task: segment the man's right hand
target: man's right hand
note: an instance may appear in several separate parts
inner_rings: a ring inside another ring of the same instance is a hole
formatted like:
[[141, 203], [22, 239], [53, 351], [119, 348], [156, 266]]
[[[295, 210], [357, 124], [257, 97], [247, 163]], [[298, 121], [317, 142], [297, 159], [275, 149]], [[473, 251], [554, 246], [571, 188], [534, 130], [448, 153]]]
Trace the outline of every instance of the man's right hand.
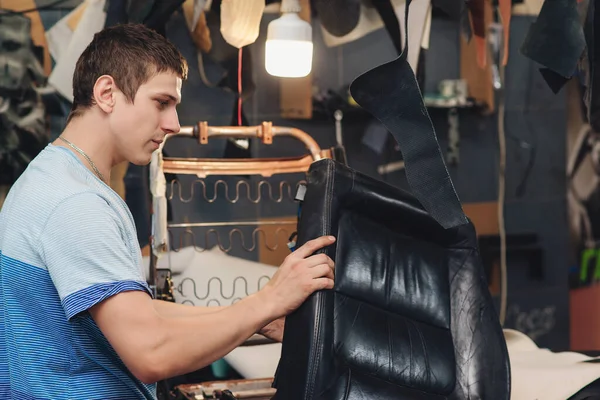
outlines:
[[267, 285], [261, 291], [265, 301], [273, 311], [273, 320], [288, 314], [298, 308], [314, 291], [325, 289], [332, 289], [334, 285], [334, 263], [332, 259], [324, 254], [313, 255], [316, 251], [335, 242], [335, 238], [331, 236], [324, 236], [307, 242], [287, 257]]

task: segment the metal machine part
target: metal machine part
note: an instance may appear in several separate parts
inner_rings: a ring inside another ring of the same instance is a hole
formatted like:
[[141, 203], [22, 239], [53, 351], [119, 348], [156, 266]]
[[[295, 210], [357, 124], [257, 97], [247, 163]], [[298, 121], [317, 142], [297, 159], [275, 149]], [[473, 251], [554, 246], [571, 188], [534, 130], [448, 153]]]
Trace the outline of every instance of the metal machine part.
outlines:
[[211, 382], [207, 382], [198, 384], [182, 385], [175, 387], [176, 400], [206, 400], [210, 399], [219, 400], [270, 400], [277, 390], [271, 387], [274, 379], [268, 378], [266, 379], [244, 380], [238, 380]]

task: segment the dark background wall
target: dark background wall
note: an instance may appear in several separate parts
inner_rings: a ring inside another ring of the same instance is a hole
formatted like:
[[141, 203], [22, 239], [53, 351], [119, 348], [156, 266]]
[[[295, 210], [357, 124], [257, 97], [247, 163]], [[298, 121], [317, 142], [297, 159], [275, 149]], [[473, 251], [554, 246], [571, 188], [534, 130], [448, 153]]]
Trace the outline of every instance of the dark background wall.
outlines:
[[[507, 193], [506, 226], [508, 234], [530, 233], [537, 236], [543, 256], [542, 276], [532, 277], [529, 262], [517, 254], [508, 258], [509, 303], [506, 326], [526, 332], [541, 346], [557, 349], [567, 349], [569, 327], [567, 274], [569, 263], [565, 190], [566, 104], [564, 93], [552, 94], [543, 81], [535, 65], [518, 52], [533, 17], [514, 16], [511, 25], [510, 59], [506, 72]], [[469, 110], [460, 111], [460, 164], [448, 167], [460, 198], [464, 203], [496, 201], [498, 181], [498, 136], [496, 115], [483, 116]], [[359, 74], [396, 56], [392, 43], [384, 30], [379, 30], [351, 43], [335, 48], [325, 48], [319, 27], [314, 23], [314, 46], [313, 83], [318, 90], [342, 90]], [[183, 101], [179, 108], [181, 125], [189, 125], [203, 119], [212, 125], [230, 125], [235, 94], [205, 86], [200, 79], [195, 51], [182, 15], [175, 14], [168, 25], [168, 37], [177, 44], [190, 64], [190, 77], [183, 87]], [[264, 41], [267, 23], [276, 16], [267, 14], [263, 19], [260, 38], [251, 47], [253, 59], [253, 79], [258, 89], [244, 107], [251, 125], [270, 120], [276, 125], [291, 126], [305, 130], [324, 148], [335, 145], [334, 123], [332, 116], [306, 120], [284, 120], [279, 117], [279, 99], [278, 80], [264, 71]], [[275, 206], [268, 202], [256, 205], [246, 201], [235, 205], [219, 200], [209, 205], [199, 198], [187, 203], [175, 200], [171, 202], [174, 222], [252, 219], [280, 215], [294, 215], [296, 208], [293, 202]], [[426, 57], [426, 93], [436, 91], [439, 80], [459, 78], [459, 33], [457, 24], [438, 16], [433, 19], [430, 48]], [[407, 189], [402, 171], [381, 177], [375, 170], [378, 164], [402, 159], [389, 137], [384, 153], [380, 155], [361, 143], [366, 128], [374, 121], [361, 117], [347, 117], [342, 126], [349, 165], [361, 172]], [[185, 140], [173, 141], [165, 149], [172, 156], [222, 157], [226, 143], [217, 140], [202, 148]], [[291, 140], [281, 139], [268, 146], [252, 142], [252, 153], [254, 157], [293, 156], [304, 154], [303, 148]], [[443, 151], [447, 142], [447, 123], [445, 110], [430, 110], [431, 116]], [[215, 79], [221, 71], [219, 66], [205, 58], [205, 70], [210, 79]], [[185, 196], [189, 196], [191, 177], [179, 176]], [[55, 12], [44, 12], [45, 24], [50, 25], [59, 18]], [[248, 253], [237, 248], [231, 254], [257, 259], [257, 252]], [[147, 230], [147, 222], [138, 218], [138, 227], [144, 235]], [[145, 204], [131, 210], [141, 216]], [[197, 245], [204, 246], [204, 236], [199, 234]], [[130, 174], [130, 185], [140, 178]]]

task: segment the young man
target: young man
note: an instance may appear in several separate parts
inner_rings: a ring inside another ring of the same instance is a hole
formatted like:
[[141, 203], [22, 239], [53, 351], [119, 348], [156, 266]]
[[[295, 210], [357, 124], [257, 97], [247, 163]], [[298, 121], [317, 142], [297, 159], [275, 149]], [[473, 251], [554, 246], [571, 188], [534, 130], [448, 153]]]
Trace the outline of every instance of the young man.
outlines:
[[333, 243], [334, 238], [322, 237], [307, 243], [289, 256], [263, 290], [228, 307], [216, 308], [191, 307], [152, 299], [143, 277], [141, 255], [131, 214], [122, 200], [107, 184], [111, 168], [122, 161], [146, 165], [167, 134], [176, 133], [180, 129], [176, 108], [181, 98], [181, 84], [187, 73], [186, 64], [178, 50], [161, 36], [140, 25], [122, 25], [99, 32], [79, 59], [73, 79], [74, 101], [72, 114], [61, 137], [42, 151], [12, 188], [0, 213], [0, 399], [155, 399], [156, 393], [154, 382], [199, 369], [222, 357], [257, 331], [281, 340], [281, 318], [296, 308], [313, 292], [333, 286], [333, 261], [323, 254], [312, 255], [316, 250]]

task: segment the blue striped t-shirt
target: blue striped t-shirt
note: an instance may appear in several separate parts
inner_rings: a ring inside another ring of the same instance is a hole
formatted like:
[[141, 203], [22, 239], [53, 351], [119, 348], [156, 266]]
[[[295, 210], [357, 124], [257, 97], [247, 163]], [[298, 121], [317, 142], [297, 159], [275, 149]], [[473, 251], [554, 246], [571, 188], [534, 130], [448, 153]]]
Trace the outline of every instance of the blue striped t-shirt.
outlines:
[[0, 212], [0, 399], [53, 400], [71, 399], [100, 400], [156, 399], [156, 386], [143, 384], [131, 374], [99, 329], [87, 311], [90, 307], [119, 292], [131, 290], [150, 291], [144, 279], [140, 251], [133, 219], [125, 203], [112, 189], [97, 178], [69, 149], [49, 144], [31, 163], [11, 189]]

